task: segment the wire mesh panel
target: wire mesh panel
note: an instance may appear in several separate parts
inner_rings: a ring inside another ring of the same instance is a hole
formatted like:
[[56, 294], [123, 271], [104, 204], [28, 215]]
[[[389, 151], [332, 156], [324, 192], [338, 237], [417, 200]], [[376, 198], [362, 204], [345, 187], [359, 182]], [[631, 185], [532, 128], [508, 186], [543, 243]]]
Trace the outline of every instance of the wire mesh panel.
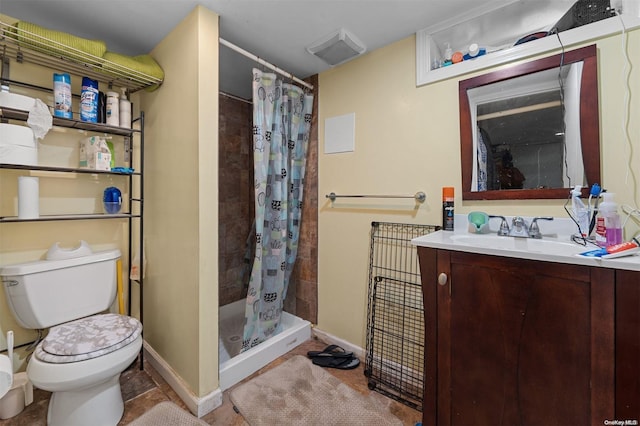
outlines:
[[365, 368], [369, 388], [383, 394], [422, 412], [424, 376], [424, 315], [418, 257], [416, 248], [410, 244], [411, 239], [434, 231], [441, 228], [436, 226], [378, 222], [373, 222], [371, 232], [367, 333]]

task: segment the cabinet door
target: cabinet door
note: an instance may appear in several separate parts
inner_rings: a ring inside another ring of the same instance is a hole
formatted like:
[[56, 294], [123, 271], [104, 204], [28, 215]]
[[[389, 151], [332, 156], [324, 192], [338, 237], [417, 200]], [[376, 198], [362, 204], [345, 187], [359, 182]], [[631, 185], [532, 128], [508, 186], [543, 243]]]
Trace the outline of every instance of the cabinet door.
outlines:
[[[472, 425], [569, 424], [602, 424], [603, 420], [613, 418], [613, 273], [603, 269], [447, 251], [437, 251], [436, 269], [425, 284], [436, 286], [437, 274], [446, 273], [448, 284], [437, 286], [437, 374], [436, 419], [425, 413], [425, 423]], [[426, 333], [426, 346], [434, 342], [434, 332]]]
[[615, 419], [626, 420], [639, 420], [640, 414], [640, 273], [631, 271], [616, 271], [616, 361], [616, 402]]

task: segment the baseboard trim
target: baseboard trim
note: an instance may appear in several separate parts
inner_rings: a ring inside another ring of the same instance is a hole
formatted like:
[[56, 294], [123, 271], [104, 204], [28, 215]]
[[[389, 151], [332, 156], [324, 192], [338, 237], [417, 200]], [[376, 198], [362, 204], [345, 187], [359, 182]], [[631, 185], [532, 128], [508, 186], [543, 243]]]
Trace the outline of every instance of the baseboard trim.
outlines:
[[167, 383], [178, 395], [192, 413], [199, 418], [214, 410], [222, 405], [223, 397], [222, 391], [218, 388], [203, 397], [196, 396], [182, 379], [160, 355], [145, 341], [143, 341], [143, 346], [145, 358], [149, 363], [163, 378]]
[[353, 344], [336, 336], [314, 327], [312, 331], [313, 336], [327, 344], [335, 344], [341, 347], [347, 351], [353, 352], [360, 360], [364, 360], [365, 350], [361, 347]]

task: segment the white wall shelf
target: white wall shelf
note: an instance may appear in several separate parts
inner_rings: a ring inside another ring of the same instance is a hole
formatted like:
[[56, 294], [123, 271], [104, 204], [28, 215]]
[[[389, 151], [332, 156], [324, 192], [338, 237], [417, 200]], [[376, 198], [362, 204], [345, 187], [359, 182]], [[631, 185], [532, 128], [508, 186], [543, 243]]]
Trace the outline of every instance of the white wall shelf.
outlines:
[[[555, 50], [562, 47], [556, 34], [505, 49], [492, 52], [478, 58], [439, 68], [431, 69], [431, 65], [434, 59], [440, 57], [432, 29], [425, 29], [416, 33], [416, 87], [471, 73], [477, 71], [523, 59]], [[565, 49], [580, 44], [625, 31], [633, 30], [640, 27], [640, 17], [624, 14], [558, 33], [560, 40]]]

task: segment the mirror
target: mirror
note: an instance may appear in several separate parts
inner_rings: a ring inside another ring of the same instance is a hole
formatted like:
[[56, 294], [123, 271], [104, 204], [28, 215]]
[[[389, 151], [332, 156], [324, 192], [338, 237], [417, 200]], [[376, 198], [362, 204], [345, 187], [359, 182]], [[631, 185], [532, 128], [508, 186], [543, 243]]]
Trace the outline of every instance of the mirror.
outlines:
[[596, 45], [586, 47], [477, 76], [459, 82], [460, 125], [463, 199], [471, 200], [567, 198], [571, 187], [582, 184], [584, 197], [589, 194], [589, 186], [600, 181], [599, 119]]

